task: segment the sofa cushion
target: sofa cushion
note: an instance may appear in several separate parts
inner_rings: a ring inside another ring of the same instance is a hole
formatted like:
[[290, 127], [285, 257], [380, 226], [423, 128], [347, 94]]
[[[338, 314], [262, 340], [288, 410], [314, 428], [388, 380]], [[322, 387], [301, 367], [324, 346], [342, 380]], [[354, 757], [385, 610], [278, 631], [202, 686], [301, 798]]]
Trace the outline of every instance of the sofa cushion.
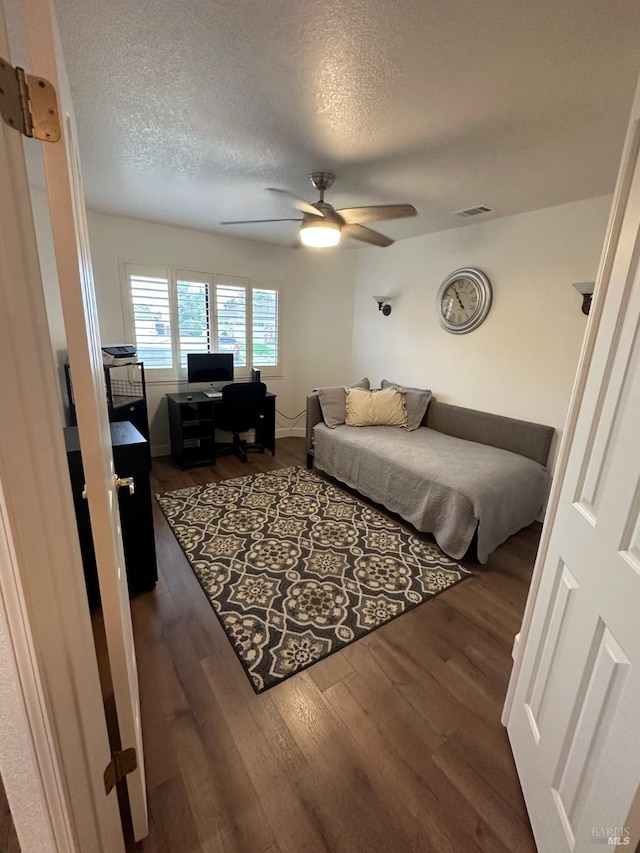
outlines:
[[359, 388], [349, 388], [346, 393], [346, 425], [354, 427], [373, 426], [407, 426], [407, 414], [405, 404], [406, 391], [395, 386], [382, 390], [376, 390], [372, 391]]
[[412, 431], [418, 428], [421, 424], [432, 396], [432, 391], [425, 389], [421, 389], [409, 387], [383, 379], [381, 385], [382, 389], [390, 387], [395, 387], [406, 390], [406, 403], [407, 419], [406, 430]]
[[347, 388], [351, 387], [355, 388], [370, 389], [370, 380], [366, 377], [351, 386], [331, 386], [317, 389], [318, 396], [324, 422], [329, 428], [334, 428], [345, 423], [347, 414], [346, 409], [346, 396]]

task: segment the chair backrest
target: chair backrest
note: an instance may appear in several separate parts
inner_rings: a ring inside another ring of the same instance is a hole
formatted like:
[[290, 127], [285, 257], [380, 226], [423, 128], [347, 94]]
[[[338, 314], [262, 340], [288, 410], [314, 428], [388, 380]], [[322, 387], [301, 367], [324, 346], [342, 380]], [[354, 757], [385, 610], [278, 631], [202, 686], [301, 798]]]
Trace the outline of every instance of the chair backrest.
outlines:
[[216, 426], [231, 432], [242, 432], [255, 427], [263, 412], [267, 386], [262, 382], [240, 382], [226, 385], [222, 390], [222, 405], [216, 407]]

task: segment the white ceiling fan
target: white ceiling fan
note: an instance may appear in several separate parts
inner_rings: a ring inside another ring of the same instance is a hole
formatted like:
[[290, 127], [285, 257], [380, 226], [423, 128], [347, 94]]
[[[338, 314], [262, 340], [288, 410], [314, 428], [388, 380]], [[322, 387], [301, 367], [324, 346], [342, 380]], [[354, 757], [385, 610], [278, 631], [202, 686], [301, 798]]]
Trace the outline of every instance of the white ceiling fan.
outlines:
[[224, 225], [234, 225], [289, 221], [300, 222], [300, 240], [304, 245], [319, 248], [324, 248], [338, 245], [342, 235], [377, 246], [384, 247], [394, 244], [394, 240], [372, 229], [365, 227], [363, 223], [414, 216], [418, 212], [411, 204], [379, 205], [337, 209], [324, 200], [325, 191], [333, 185], [335, 178], [334, 174], [327, 172], [315, 172], [310, 175], [311, 184], [321, 193], [318, 202], [310, 203], [298, 198], [289, 191], [275, 188], [266, 188], [271, 192], [276, 192], [287, 197], [294, 208], [303, 214], [302, 218], [229, 221], [220, 222]]

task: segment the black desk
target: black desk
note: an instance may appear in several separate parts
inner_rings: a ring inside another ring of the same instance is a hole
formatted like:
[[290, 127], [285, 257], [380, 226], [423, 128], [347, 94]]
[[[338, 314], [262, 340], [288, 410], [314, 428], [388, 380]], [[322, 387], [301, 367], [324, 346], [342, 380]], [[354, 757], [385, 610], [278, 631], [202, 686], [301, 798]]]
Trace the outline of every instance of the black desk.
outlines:
[[[214, 465], [216, 457], [215, 418], [216, 407], [222, 405], [222, 398], [209, 398], [202, 392], [195, 391], [188, 393], [167, 394], [170, 430], [171, 452], [174, 459], [184, 468], [208, 465]], [[256, 431], [255, 441], [269, 450], [275, 455], [275, 394], [267, 392], [263, 416]]]
[[[110, 423], [115, 472], [122, 478], [130, 476], [134, 478], [135, 493], [131, 495], [128, 488], [118, 489], [118, 498], [123, 545], [129, 590], [132, 594], [153, 588], [157, 580], [157, 572], [148, 459], [149, 453], [147, 440], [129, 421]], [[87, 500], [81, 497], [85, 481], [79, 444], [77, 427], [66, 427], [64, 434], [88, 597], [91, 607], [98, 605], [100, 600], [94, 548]]]

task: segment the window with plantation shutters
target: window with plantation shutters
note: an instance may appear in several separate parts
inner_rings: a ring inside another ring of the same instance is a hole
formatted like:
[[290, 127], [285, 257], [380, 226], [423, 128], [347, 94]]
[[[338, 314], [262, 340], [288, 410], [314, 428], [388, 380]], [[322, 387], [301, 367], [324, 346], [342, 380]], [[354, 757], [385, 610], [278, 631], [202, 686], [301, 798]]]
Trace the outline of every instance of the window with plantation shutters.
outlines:
[[148, 379], [177, 380], [186, 378], [187, 353], [230, 352], [234, 357], [234, 371], [237, 379], [248, 378], [251, 367], [258, 367], [268, 374], [275, 375], [279, 369], [279, 288], [277, 282], [264, 282], [254, 287], [248, 278], [209, 273], [141, 267], [125, 264], [124, 271], [130, 304], [131, 332], [138, 351], [138, 357], [150, 372]]
[[134, 331], [139, 360], [144, 361], [146, 368], [173, 368], [173, 363], [171, 327], [170, 286], [168, 277], [130, 273], [129, 278], [133, 315]]

